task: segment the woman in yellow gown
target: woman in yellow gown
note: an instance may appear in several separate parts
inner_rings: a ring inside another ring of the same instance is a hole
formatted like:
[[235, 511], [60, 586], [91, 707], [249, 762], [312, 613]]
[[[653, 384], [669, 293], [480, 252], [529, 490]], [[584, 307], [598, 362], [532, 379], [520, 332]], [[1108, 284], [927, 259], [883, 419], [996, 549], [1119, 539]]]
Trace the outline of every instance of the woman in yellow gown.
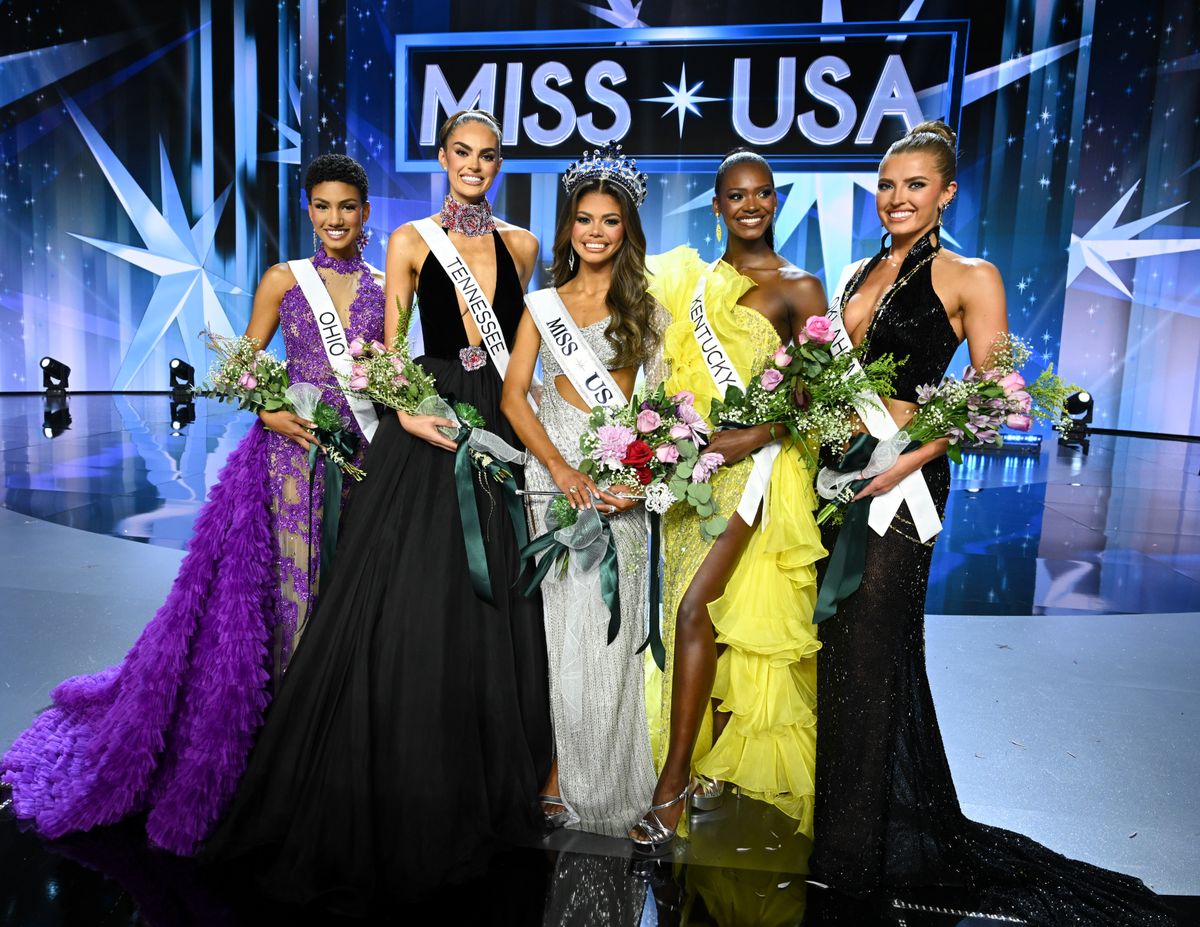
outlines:
[[[658, 705], [648, 688], [651, 735], [659, 777], [651, 808], [629, 833], [642, 848], [661, 848], [672, 841], [689, 793], [697, 809], [719, 797], [722, 782], [736, 786], [742, 794], [771, 803], [796, 820], [798, 830], [812, 836], [815, 751], [816, 633], [811, 619], [816, 597], [815, 565], [825, 554], [813, 516], [812, 475], [799, 448], [775, 440], [768, 425], [716, 432], [704, 450], [721, 453], [727, 462], [710, 478], [716, 507], [730, 522], [715, 542], [702, 534], [699, 519], [688, 506], [674, 506], [663, 518], [663, 636], [667, 657]], [[695, 395], [695, 408], [707, 419], [712, 401], [723, 393], [716, 384], [723, 354], [743, 385], [761, 374], [775, 352], [802, 332], [806, 319], [826, 311], [821, 283], [775, 254], [770, 230], [777, 198], [770, 168], [760, 156], [743, 150], [727, 157], [716, 173], [714, 211], [730, 230], [723, 260], [707, 267], [692, 248], [682, 247], [648, 260], [652, 293], [673, 317], [664, 337], [668, 395], [687, 390]], [[704, 277], [703, 300], [698, 300], [700, 277]], [[761, 495], [763, 503], [754, 508], [752, 496]]]

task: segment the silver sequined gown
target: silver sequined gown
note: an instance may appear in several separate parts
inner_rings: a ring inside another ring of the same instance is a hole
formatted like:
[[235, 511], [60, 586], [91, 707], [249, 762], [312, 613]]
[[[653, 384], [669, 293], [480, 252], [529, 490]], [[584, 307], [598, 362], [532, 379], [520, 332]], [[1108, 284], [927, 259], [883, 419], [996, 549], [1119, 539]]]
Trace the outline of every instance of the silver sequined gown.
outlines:
[[[622, 838], [648, 807], [656, 779], [651, 756], [645, 706], [642, 655], [636, 653], [644, 638], [647, 589], [648, 527], [643, 506], [609, 518], [617, 550], [620, 579], [621, 628], [613, 644], [606, 643], [609, 612], [601, 597], [597, 571], [583, 585], [552, 570], [541, 585], [549, 665], [551, 706], [561, 795], [582, 819], [572, 828]], [[562, 369], [543, 342], [540, 353], [545, 383], [538, 415], [546, 433], [572, 467], [580, 463], [579, 437], [588, 425], [588, 413], [565, 401], [554, 384]], [[582, 329], [583, 338], [605, 365], [610, 365], [616, 352], [604, 335], [607, 319]], [[524, 473], [529, 490], [558, 490], [546, 468], [532, 455]], [[533, 537], [546, 533], [545, 508], [549, 497], [533, 496], [529, 505]]]

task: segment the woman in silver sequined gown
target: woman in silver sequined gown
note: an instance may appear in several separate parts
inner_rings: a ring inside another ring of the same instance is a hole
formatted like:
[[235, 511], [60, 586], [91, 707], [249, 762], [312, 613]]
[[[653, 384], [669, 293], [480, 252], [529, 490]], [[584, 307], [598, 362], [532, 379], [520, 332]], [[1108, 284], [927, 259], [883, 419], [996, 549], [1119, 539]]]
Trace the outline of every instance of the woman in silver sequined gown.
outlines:
[[[541, 585], [549, 662], [551, 707], [557, 764], [547, 781], [543, 809], [550, 823], [622, 838], [650, 799], [655, 780], [645, 713], [642, 657], [636, 652], [644, 638], [647, 586], [647, 522], [642, 504], [600, 491], [591, 479], [578, 471], [581, 458], [579, 439], [588, 426], [589, 412], [542, 338], [527, 309], [521, 322], [506, 379], [502, 409], [531, 453], [525, 472], [527, 490], [547, 494], [528, 496], [532, 538], [547, 533], [546, 509], [554, 493], [562, 492], [576, 509], [596, 506], [609, 525], [618, 556], [621, 622], [618, 637], [608, 644], [609, 611], [601, 596], [598, 571], [552, 570]], [[639, 366], [660, 356], [658, 334], [663, 327], [644, 285], [644, 239], [633, 203], [623, 187], [595, 177], [573, 188], [558, 221], [551, 274], [557, 289], [552, 291], [577, 323], [584, 340], [629, 397]], [[544, 386], [536, 418], [525, 399], [538, 356], [543, 366]], [[662, 377], [649, 368], [647, 383]]]

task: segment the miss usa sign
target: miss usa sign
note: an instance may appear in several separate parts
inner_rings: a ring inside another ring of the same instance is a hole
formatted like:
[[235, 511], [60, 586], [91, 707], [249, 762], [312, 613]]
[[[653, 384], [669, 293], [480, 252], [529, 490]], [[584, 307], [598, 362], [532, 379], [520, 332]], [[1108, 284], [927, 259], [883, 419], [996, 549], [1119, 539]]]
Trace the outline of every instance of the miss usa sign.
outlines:
[[504, 124], [505, 170], [558, 171], [587, 147], [618, 139], [645, 170], [713, 169], [727, 150], [744, 145], [757, 149], [777, 166], [848, 171], [873, 167], [889, 144], [922, 119], [936, 115], [957, 126], [965, 65], [966, 21], [854, 23], [397, 35], [396, 39], [395, 158], [397, 171], [436, 171], [437, 127], [450, 112], [476, 106], [494, 112]]

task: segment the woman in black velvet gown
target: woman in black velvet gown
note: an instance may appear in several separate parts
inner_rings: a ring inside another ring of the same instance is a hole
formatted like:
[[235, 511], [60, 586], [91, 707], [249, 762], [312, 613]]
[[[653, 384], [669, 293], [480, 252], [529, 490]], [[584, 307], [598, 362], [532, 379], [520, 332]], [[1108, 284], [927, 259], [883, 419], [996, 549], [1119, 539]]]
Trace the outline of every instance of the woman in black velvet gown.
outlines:
[[[1036, 924], [1173, 924], [1154, 895], [1137, 879], [1064, 858], [1024, 836], [967, 820], [961, 813], [939, 731], [925, 666], [924, 609], [933, 542], [922, 543], [905, 502], [883, 537], [867, 531], [866, 566], [860, 590], [841, 603], [836, 615], [821, 624], [818, 669], [819, 734], [817, 740], [815, 844], [810, 864], [814, 879], [853, 894], [941, 885], [960, 886], [994, 910], [1012, 914]], [[846, 330], [855, 345], [866, 341], [869, 360], [888, 352], [903, 359], [888, 411], [902, 428], [914, 412], [917, 386], [939, 382], [960, 342], [967, 339], [973, 365], [984, 370], [996, 336], [1008, 330], [1002, 281], [993, 265], [942, 250], [938, 238], [941, 214], [956, 192], [954, 135], [943, 122], [921, 124], [890, 148], [880, 165], [876, 208], [892, 242], [854, 271], [840, 301]], [[944, 511], [950, 480], [944, 440], [907, 454], [863, 489], [858, 498], [883, 494], [919, 468], [940, 514]], [[830, 529], [823, 540], [832, 551], [837, 533]]]
[[[455, 490], [453, 443], [436, 430], [443, 418], [384, 414], [365, 465], [368, 475], [350, 503], [357, 514], [339, 543], [335, 572], [261, 732], [233, 806], [204, 851], [208, 861], [246, 861], [261, 888], [276, 897], [350, 913], [482, 874], [494, 849], [508, 842], [537, 839], [541, 824], [535, 797], [550, 768], [551, 746], [545, 643], [538, 600], [524, 598], [514, 589], [519, 571], [518, 551], [505, 506], [475, 481], [495, 606], [482, 602], [472, 590]], [[469, 110], [446, 121], [438, 157], [448, 173], [450, 196], [436, 217], [493, 306], [508, 345], [515, 335], [538, 246], [531, 233], [493, 219], [485, 195], [500, 166], [500, 130], [492, 116]], [[410, 223], [392, 234], [388, 249], [386, 338], [390, 344], [399, 326], [397, 305], [411, 306], [416, 292], [426, 352], [416, 360], [435, 376], [441, 393], [475, 405], [491, 431], [517, 442], [500, 411], [502, 377], [480, 348], [480, 332], [445, 270]]]

